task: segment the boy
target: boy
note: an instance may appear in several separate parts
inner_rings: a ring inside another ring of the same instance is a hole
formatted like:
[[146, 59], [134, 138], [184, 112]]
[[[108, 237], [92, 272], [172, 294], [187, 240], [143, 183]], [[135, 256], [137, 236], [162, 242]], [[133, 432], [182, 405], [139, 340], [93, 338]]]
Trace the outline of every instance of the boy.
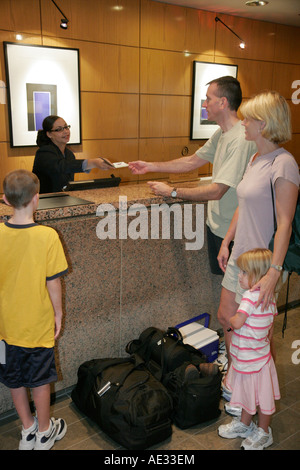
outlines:
[[[67, 272], [68, 266], [62, 246], [56, 231], [52, 228], [36, 224], [33, 219], [33, 215], [38, 206], [39, 196], [39, 179], [28, 170], [16, 170], [6, 176], [3, 183], [4, 201], [13, 208], [13, 214], [9, 221], [0, 225], [0, 340], [4, 343], [6, 351], [5, 364], [0, 364], [0, 382], [10, 388], [14, 404], [22, 422], [22, 436], [19, 446], [19, 450], [48, 450], [66, 434], [67, 425], [63, 419], [50, 418], [50, 383], [57, 380], [54, 356], [54, 342], [60, 334], [62, 315], [62, 301], [60, 277]], [[27, 395], [27, 388], [31, 388], [37, 416], [32, 416]]]

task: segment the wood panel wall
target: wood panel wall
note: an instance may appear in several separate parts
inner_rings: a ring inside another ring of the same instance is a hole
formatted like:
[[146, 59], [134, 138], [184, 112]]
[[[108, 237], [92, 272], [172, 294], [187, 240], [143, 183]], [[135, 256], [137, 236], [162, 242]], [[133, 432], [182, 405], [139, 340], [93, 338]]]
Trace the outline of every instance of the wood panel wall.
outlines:
[[[8, 113], [4, 87], [6, 82], [2, 41], [16, 42], [16, 33], [22, 33], [23, 39], [19, 42], [39, 45], [78, 48], [80, 52], [80, 66], [82, 133], [82, 144], [71, 147], [78, 158], [91, 158], [101, 155], [109, 158], [113, 161], [128, 161], [137, 159], [164, 160], [181, 156], [181, 150], [187, 146], [191, 154], [206, 141], [189, 141], [192, 93], [192, 66], [194, 60], [238, 65], [238, 77], [242, 86], [244, 99], [264, 89], [276, 89], [285, 96], [291, 106], [293, 121], [293, 140], [286, 145], [300, 164], [300, 105], [292, 102], [293, 82], [300, 79], [300, 28], [225, 15], [217, 15], [246, 41], [246, 49], [240, 51], [236, 38], [220, 22], [216, 23], [214, 13], [156, 2], [152, 0], [119, 0], [117, 9], [115, 0], [66, 0], [57, 2], [69, 19], [69, 29], [63, 30], [59, 27], [61, 15], [50, 0], [1, 0], [0, 37], [0, 185], [7, 172], [17, 168], [31, 169], [36, 148], [10, 148]], [[123, 182], [157, 178], [163, 175], [148, 175], [138, 178], [125, 169], [119, 172]], [[89, 176], [81, 175], [76, 179], [107, 177], [107, 173], [94, 169]], [[211, 169], [208, 164], [200, 174], [209, 174]], [[300, 99], [300, 81], [298, 85]]]

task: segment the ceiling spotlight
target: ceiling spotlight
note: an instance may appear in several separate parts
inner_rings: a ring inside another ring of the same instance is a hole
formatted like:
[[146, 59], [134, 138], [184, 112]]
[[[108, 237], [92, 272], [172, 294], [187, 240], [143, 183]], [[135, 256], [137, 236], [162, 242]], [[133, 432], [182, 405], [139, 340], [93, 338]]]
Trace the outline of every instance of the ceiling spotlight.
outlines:
[[65, 18], [61, 19], [60, 27], [63, 29], [67, 29], [68, 27], [68, 21], [69, 21], [62, 11], [58, 6], [54, 0], [51, 0], [52, 2], [59, 11], [63, 16]]
[[248, 0], [250, 1], [246, 1], [245, 5], [248, 6], [264, 6], [268, 4], [269, 3], [268, 1], [258, 0]]
[[241, 49], [245, 49], [246, 45], [244, 41], [229, 27], [218, 17], [215, 17], [215, 21], [218, 22], [218, 21], [220, 22], [229, 30], [240, 40], [239, 46]]

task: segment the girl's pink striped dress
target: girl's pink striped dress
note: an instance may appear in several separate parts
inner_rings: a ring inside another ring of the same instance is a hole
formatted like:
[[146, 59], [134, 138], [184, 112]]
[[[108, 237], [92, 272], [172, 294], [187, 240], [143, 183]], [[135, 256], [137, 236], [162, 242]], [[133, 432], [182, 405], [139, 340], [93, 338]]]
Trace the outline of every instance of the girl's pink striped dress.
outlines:
[[237, 312], [243, 313], [248, 317], [241, 328], [233, 331], [230, 348], [232, 363], [226, 379], [227, 386], [232, 392], [230, 404], [240, 406], [246, 410], [249, 414], [256, 414], [256, 407], [259, 406], [263, 414], [272, 414], [275, 410], [275, 404], [274, 400], [280, 399], [280, 394], [278, 380], [274, 362], [271, 354], [270, 347], [269, 332], [273, 324], [274, 317], [277, 313], [276, 303], [272, 303], [267, 310], [261, 313], [261, 307], [254, 308], [259, 296], [259, 290], [251, 292], [246, 291]]

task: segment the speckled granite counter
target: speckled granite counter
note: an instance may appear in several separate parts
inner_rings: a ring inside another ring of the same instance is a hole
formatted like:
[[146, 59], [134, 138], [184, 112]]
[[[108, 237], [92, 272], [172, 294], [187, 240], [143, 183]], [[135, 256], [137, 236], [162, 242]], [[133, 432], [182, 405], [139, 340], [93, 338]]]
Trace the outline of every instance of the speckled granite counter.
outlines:
[[[125, 347], [128, 342], [138, 337], [145, 328], [154, 326], [165, 329], [204, 312], [211, 314], [210, 327], [214, 329], [219, 327], [216, 317], [220, 294], [221, 277], [211, 274], [209, 270], [205, 230], [203, 248], [196, 250], [186, 250], [186, 240], [171, 238], [147, 239], [100, 239], [96, 232], [100, 218], [95, 214], [99, 204], [109, 204], [118, 209], [120, 196], [126, 197], [128, 207], [135, 203], [142, 204], [147, 207], [146, 213], [153, 204], [172, 203], [185, 204], [182, 201], [157, 197], [151, 193], [148, 185], [144, 183], [117, 187], [74, 192], [69, 194], [91, 201], [89, 204], [61, 209], [39, 210], [36, 214], [36, 220], [57, 230], [64, 246], [69, 265], [69, 272], [63, 279], [64, 318], [62, 332], [56, 347], [57, 366], [59, 379], [52, 390], [58, 391], [76, 384], [78, 367], [83, 362], [93, 358], [126, 356]], [[0, 414], [13, 408], [9, 390], [0, 384]], [[0, 220], [4, 220], [11, 215], [10, 207], [0, 204]], [[206, 204], [202, 205], [205, 217]], [[192, 204], [193, 210], [197, 206]]]
[[[118, 209], [120, 196], [127, 196], [128, 206], [138, 203], [148, 206], [152, 204], [160, 204], [164, 202], [172, 203], [175, 199], [155, 196], [151, 191], [146, 182], [139, 184], [126, 184], [115, 187], [76, 191], [71, 191], [65, 194], [90, 201], [90, 203], [84, 205], [50, 209], [44, 210], [38, 210], [35, 214], [35, 220], [40, 221], [53, 220], [71, 217], [85, 216], [95, 214], [99, 204], [109, 203]], [[11, 208], [3, 203], [0, 203], [0, 222], [8, 219], [12, 212]], [[185, 186], [193, 187], [199, 184], [205, 184], [200, 182], [193, 182], [185, 183]], [[175, 186], [180, 186], [180, 183]]]

